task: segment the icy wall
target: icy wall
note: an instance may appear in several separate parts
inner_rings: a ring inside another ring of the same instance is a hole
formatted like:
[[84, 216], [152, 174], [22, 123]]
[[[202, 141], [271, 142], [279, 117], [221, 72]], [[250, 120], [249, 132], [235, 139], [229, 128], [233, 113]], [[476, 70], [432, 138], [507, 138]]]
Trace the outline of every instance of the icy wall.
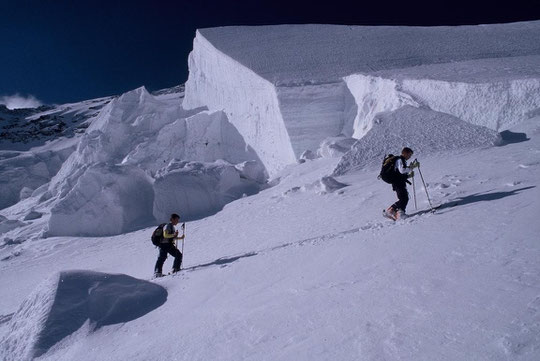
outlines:
[[540, 111], [540, 56], [487, 59], [445, 64], [440, 64], [378, 72], [372, 75], [356, 74], [344, 78], [358, 106], [358, 111], [354, 120], [354, 138], [361, 138], [371, 129], [374, 119], [379, 113], [398, 109], [405, 105], [428, 108], [438, 112], [447, 113], [472, 124], [484, 126], [494, 130], [501, 131], [519, 122], [532, 117]]
[[243, 136], [247, 144], [253, 148], [270, 173], [277, 169], [283, 164], [294, 162], [295, 156], [279, 108], [279, 103], [275, 87], [267, 81], [261, 78], [232, 59], [218, 51], [198, 32], [194, 42], [194, 49], [189, 58], [190, 75], [186, 87], [186, 94], [183, 104], [183, 108], [190, 109], [206, 106], [211, 111], [224, 111], [231, 122]]
[[[509, 24], [450, 27], [376, 27], [321, 25], [290, 25], [201, 29], [197, 33], [189, 63], [190, 75], [186, 87], [185, 108], [207, 106], [211, 111], [222, 110], [260, 157], [271, 176], [285, 165], [294, 161], [307, 150], [314, 152], [326, 138], [340, 135], [360, 138], [370, 130], [374, 119], [379, 113], [394, 110], [406, 105], [430, 108], [472, 123], [500, 130], [523, 119], [535, 111], [537, 87], [538, 71], [527, 72], [527, 76], [514, 79], [516, 74], [492, 82], [488, 79], [508, 70], [500, 66], [507, 60], [501, 61], [490, 74], [490, 59], [539, 55], [540, 21]], [[403, 78], [395, 78], [399, 71], [424, 66], [422, 74], [410, 74]], [[479, 61], [453, 71], [449, 71], [446, 64], [458, 64], [472, 60]], [[520, 65], [534, 68], [538, 61], [530, 59]], [[439, 67], [445, 69], [450, 76], [438, 79]], [[483, 81], [469, 79], [471, 71], [478, 78], [484, 75]]]
[[214, 111], [223, 110], [231, 122], [235, 125], [246, 141], [255, 151], [265, 166], [269, 174], [273, 175], [286, 164], [293, 163], [306, 150], [316, 150], [322, 140], [331, 135], [352, 134], [352, 122], [356, 105], [346, 86], [341, 80], [315, 84], [303, 83], [296, 85], [276, 87], [271, 83], [217, 49], [198, 31], [189, 61], [190, 76], [186, 85], [186, 95], [183, 106], [188, 109], [205, 106]]

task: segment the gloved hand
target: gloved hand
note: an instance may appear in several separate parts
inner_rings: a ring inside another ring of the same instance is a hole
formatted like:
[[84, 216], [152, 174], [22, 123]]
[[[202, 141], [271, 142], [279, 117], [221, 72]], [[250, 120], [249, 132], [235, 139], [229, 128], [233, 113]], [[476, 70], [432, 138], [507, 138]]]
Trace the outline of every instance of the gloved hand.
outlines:
[[414, 171], [412, 171], [408, 174], [408, 178], [413, 178], [414, 176]]
[[416, 160], [412, 162], [410, 166], [411, 170], [412, 169], [416, 168], [420, 166], [420, 163]]

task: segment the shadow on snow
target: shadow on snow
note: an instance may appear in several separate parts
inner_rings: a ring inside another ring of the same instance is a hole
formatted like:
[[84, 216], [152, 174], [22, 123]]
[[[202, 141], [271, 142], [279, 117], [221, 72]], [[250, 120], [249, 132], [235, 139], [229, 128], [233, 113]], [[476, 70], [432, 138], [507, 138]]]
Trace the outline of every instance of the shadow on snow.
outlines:
[[196, 270], [213, 266], [219, 266], [224, 267], [243, 258], [252, 257], [257, 255], [259, 253], [255, 252], [250, 252], [238, 256], [230, 257], [223, 257], [216, 260], [208, 263], [190, 267], [184, 269], [182, 270], [188, 271], [192, 271]]
[[[523, 191], [531, 189], [537, 186], [529, 186], [509, 191], [502, 192], [482, 193], [477, 193], [466, 196], [459, 198], [453, 200], [435, 207], [434, 206], [434, 210], [443, 210], [448, 208], [452, 208], [457, 206], [461, 206], [474, 203], [488, 201], [492, 201], [504, 198], [515, 195]], [[431, 212], [431, 209], [427, 209], [410, 214], [410, 216], [414, 216], [423, 214]]]

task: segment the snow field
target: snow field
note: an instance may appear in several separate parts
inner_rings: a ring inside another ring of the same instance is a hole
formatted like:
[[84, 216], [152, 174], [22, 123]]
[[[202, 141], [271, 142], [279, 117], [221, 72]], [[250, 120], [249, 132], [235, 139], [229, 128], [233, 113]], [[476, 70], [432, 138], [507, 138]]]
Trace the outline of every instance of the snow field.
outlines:
[[[540, 323], [538, 293], [540, 269], [537, 262], [540, 251], [535, 236], [539, 231], [534, 218], [538, 210], [538, 142], [540, 135], [537, 118], [525, 128], [512, 128], [512, 133], [525, 132], [530, 140], [482, 150], [452, 150], [442, 154], [419, 156], [433, 203], [443, 205], [436, 214], [424, 213], [396, 224], [382, 218], [379, 211], [395, 200], [389, 186], [375, 179], [378, 169], [369, 168], [337, 178], [348, 186], [329, 193], [310, 187], [335, 167], [338, 159], [318, 159], [284, 169], [279, 185], [229, 204], [218, 214], [187, 224], [185, 272], [176, 277], [160, 279], [156, 283], [167, 288], [168, 301], [156, 310], [124, 324], [105, 326], [91, 333], [75, 334], [46, 353], [43, 360], [112, 359], [111, 352], [133, 360], [156, 359], [218, 359], [299, 360], [335, 358], [449, 360], [473, 358], [479, 360], [535, 360], [540, 345], [536, 337]], [[14, 292], [39, 281], [30, 276], [50, 267], [61, 269], [86, 267], [104, 272], [118, 270], [142, 278], [149, 278], [156, 255], [151, 252], [148, 229], [119, 237], [96, 239], [49, 239], [28, 248], [24, 256], [10, 260], [10, 270], [0, 282], [5, 283], [18, 276]], [[420, 212], [428, 208], [421, 186], [417, 190]], [[156, 337], [156, 330], [175, 337]], [[409, 213], [415, 213], [411, 198]], [[13, 298], [1, 302], [15, 304]]]
[[[351, 74], [362, 73], [366, 74], [382, 70], [407, 68], [427, 64], [437, 64], [450, 63], [480, 59], [540, 55], [537, 43], [540, 27], [539, 21], [513, 23], [465, 26], [416, 27], [410, 26], [361, 26], [314, 24], [293, 24], [258, 26], [233, 26], [199, 29], [197, 36], [206, 39], [214, 48], [278, 87], [335, 82]], [[198, 44], [194, 42], [194, 51]]]

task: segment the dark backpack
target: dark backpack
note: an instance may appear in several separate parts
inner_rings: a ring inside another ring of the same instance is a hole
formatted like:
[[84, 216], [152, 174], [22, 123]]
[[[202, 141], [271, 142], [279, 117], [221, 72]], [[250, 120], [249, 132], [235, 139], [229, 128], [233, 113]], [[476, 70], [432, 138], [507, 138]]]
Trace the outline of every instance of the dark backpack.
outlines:
[[380, 174], [379, 174], [378, 178], [383, 180], [385, 182], [391, 184], [396, 182], [400, 180], [400, 175], [395, 169], [396, 161], [401, 158], [392, 154], [389, 154], [384, 157], [382, 165]]
[[161, 224], [153, 231], [151, 238], [152, 244], [156, 246], [159, 246], [164, 238], [163, 233], [163, 227], [167, 224], [165, 223]]

